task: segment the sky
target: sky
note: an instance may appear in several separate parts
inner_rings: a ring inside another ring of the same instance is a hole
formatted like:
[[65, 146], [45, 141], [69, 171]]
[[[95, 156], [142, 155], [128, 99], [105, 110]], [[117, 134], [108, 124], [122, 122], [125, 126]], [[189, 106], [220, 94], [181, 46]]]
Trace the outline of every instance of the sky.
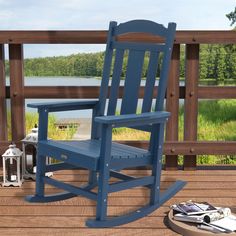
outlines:
[[[106, 30], [111, 20], [116, 21], [119, 23], [135, 19], [148, 19], [166, 25], [170, 22], [177, 22], [177, 30], [231, 30], [229, 20], [224, 16], [235, 8], [236, 0], [37, 0], [0, 0], [0, 30]], [[24, 45], [24, 54], [25, 58], [50, 56], [67, 55], [84, 52], [104, 51], [105, 45]], [[6, 49], [6, 55], [8, 50]]]

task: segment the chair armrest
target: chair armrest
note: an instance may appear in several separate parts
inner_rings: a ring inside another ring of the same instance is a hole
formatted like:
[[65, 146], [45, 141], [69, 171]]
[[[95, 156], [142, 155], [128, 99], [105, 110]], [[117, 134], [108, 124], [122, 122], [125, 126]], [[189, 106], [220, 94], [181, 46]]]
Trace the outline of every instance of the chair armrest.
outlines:
[[146, 113], [138, 114], [128, 114], [116, 116], [105, 116], [97, 117], [95, 118], [95, 122], [108, 125], [112, 125], [112, 127], [116, 127], [129, 126], [129, 127], [143, 125], [148, 125], [158, 123], [166, 122], [167, 118], [171, 115], [170, 114], [169, 112], [162, 111], [159, 111], [155, 112]]
[[26, 106], [33, 108], [38, 108], [38, 110], [47, 110], [47, 112], [55, 112], [62, 111], [75, 110], [90, 109], [94, 108], [98, 103], [98, 100], [91, 100], [87, 101], [81, 101], [63, 102], [59, 102], [43, 103], [39, 103], [29, 104]]

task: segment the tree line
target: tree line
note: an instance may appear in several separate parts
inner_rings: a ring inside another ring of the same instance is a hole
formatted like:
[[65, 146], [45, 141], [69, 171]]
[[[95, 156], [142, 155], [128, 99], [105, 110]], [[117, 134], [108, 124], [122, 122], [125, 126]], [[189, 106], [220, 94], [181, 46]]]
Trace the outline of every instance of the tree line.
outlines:
[[[81, 53], [68, 56], [60, 56], [40, 58], [26, 59], [24, 61], [24, 70], [25, 76], [86, 76], [101, 77], [103, 68], [104, 52], [97, 52], [95, 53]], [[219, 82], [231, 79], [236, 79], [236, 45], [224, 45], [210, 44], [208, 45], [201, 45], [200, 50], [200, 58], [199, 67], [200, 65], [199, 75], [201, 80], [212, 79]], [[180, 70], [180, 77], [184, 77], [185, 73], [185, 49], [184, 45], [181, 45]], [[148, 54], [146, 54], [144, 59], [143, 72], [142, 76], [145, 77], [147, 72], [148, 64]], [[126, 67], [129, 55], [125, 54], [124, 61], [124, 65], [122, 69], [122, 75], [124, 78], [126, 71]], [[9, 61], [6, 64], [6, 73], [9, 74]], [[158, 78], [161, 72], [158, 69], [157, 76]]]

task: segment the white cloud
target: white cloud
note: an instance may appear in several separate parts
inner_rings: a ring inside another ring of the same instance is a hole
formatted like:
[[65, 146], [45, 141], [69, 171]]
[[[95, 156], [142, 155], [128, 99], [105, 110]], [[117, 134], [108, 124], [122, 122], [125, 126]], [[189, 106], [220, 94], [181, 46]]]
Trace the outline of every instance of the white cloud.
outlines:
[[[235, 8], [235, 0], [177, 0], [173, 1], [167, 0], [88, 0], [42, 0], [38, 1], [24, 0], [0, 0], [0, 30], [7, 30], [18, 29], [23, 30], [32, 29], [37, 30], [58, 29], [67, 30], [104, 29], [108, 28], [109, 21], [114, 20], [119, 22], [123, 22], [128, 20], [141, 18], [156, 21], [165, 25], [170, 21], [177, 22], [177, 29], [190, 29], [194, 30], [201, 29], [210, 29], [214, 30], [221, 29], [230, 29], [229, 22], [225, 15]], [[47, 55], [54, 50], [56, 55], [63, 53], [71, 53], [74, 47], [70, 46], [64, 48], [60, 47], [45, 46], [45, 49], [40, 51], [34, 47], [25, 54], [28, 56], [37, 56], [36, 51], [40, 56]], [[97, 46], [90, 45], [88, 50], [97, 49]], [[85, 47], [81, 45], [77, 47], [83, 51]]]

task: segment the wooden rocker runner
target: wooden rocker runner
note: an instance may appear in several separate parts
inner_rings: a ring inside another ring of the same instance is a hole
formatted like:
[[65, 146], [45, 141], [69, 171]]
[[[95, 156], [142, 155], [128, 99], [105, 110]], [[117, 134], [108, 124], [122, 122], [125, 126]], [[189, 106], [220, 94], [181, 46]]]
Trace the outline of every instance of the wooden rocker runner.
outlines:
[[[184, 181], [177, 181], [164, 192], [160, 194], [160, 186], [162, 163], [162, 155], [164, 135], [164, 127], [170, 113], [163, 110], [163, 106], [167, 84], [168, 73], [176, 27], [176, 23], [169, 23], [168, 28], [154, 22], [143, 20], [134, 20], [119, 25], [115, 22], [111, 22], [109, 28], [99, 100], [94, 100], [56, 103], [48, 103], [30, 104], [29, 107], [37, 108], [39, 113], [39, 128], [36, 185], [36, 192], [34, 196], [26, 196], [27, 201], [34, 202], [47, 202], [63, 200], [79, 195], [97, 201], [96, 219], [90, 219], [85, 223], [90, 227], [112, 227], [130, 222], [145, 216], [155, 210], [184, 187]], [[48, 117], [48, 112], [55, 112], [82, 109], [93, 109], [91, 139], [82, 141], [56, 141], [47, 139]], [[150, 189], [150, 199], [147, 205], [128, 214], [116, 217], [107, 217], [107, 205], [108, 193], [129, 189], [139, 186], [144, 186]], [[112, 130], [116, 127], [127, 127], [150, 132], [149, 148], [147, 150], [112, 142]], [[86, 186], [77, 187], [45, 176], [45, 172], [52, 172], [58, 170], [84, 168], [89, 170], [89, 180]], [[125, 168], [135, 167], [148, 166], [153, 170], [151, 176], [136, 178], [124, 174], [120, 171]], [[137, 107], [141, 80], [144, 62], [144, 57], [149, 57], [141, 114], [137, 114]], [[164, 38], [164, 43], [136, 42], [128, 40], [130, 34], [143, 33], [149, 35], [158, 36]], [[121, 74], [125, 55], [128, 55], [124, 87], [120, 112], [116, 115]], [[49, 184], [66, 191], [59, 194], [45, 195], [45, 184]], [[152, 106], [157, 70], [161, 70], [157, 96], [154, 106]], [[55, 164], [46, 165], [46, 156], [52, 157], [62, 162]], [[117, 178], [121, 181], [109, 184], [109, 177]], [[108, 93], [110, 74], [112, 74], [110, 92]], [[98, 186], [97, 194], [90, 190]], [[108, 98], [108, 106], [105, 110], [107, 96]], [[111, 64], [114, 57], [114, 65]]]

